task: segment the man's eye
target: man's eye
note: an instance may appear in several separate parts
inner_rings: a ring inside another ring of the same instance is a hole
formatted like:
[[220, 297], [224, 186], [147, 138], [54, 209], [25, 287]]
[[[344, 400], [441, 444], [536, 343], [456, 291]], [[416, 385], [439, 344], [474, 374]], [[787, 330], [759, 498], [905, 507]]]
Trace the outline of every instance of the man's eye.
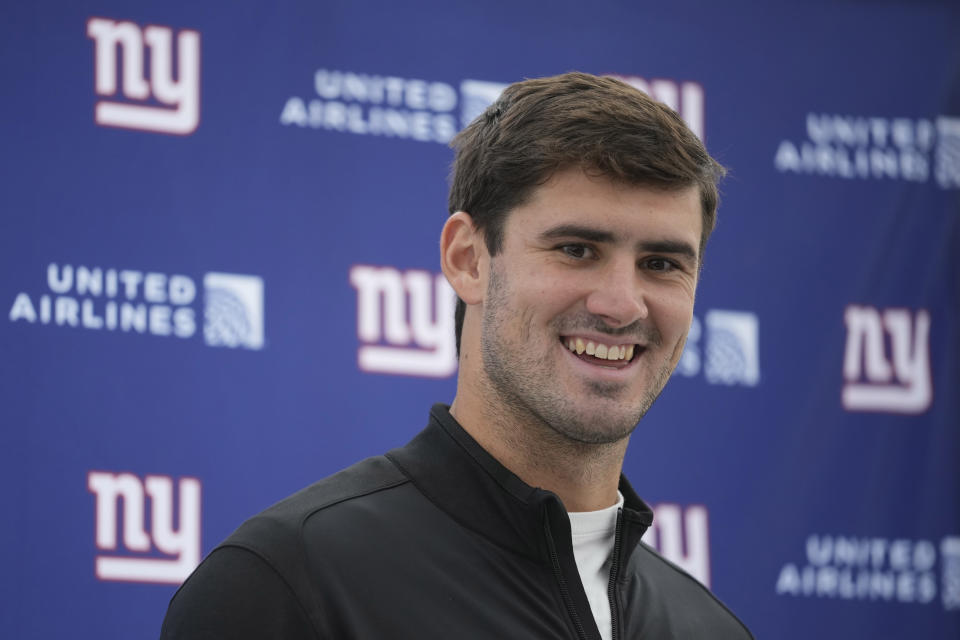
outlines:
[[676, 268], [676, 264], [671, 261], [664, 258], [650, 258], [645, 261], [645, 267], [654, 271], [670, 271]]
[[559, 247], [564, 254], [572, 258], [581, 259], [592, 257], [592, 250], [587, 246], [579, 244], [570, 244]]

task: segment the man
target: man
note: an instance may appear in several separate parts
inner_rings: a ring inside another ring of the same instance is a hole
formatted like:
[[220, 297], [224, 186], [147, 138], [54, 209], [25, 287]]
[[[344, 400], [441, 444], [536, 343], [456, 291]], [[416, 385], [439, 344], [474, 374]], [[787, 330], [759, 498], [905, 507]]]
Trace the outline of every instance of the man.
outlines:
[[209, 556], [173, 599], [163, 627], [162, 638], [679, 638], [750, 639], [747, 629], [703, 586], [639, 541], [653, 516], [620, 473], [630, 434], [662, 389], [680, 357], [690, 323], [703, 248], [714, 224], [720, 168], [674, 112], [617, 80], [573, 73], [511, 85], [494, 105], [456, 137], [449, 217], [441, 233], [441, 266], [457, 296], [458, 386], [452, 406], [435, 405], [428, 426], [407, 446], [357, 464], [290, 497], [248, 521]]

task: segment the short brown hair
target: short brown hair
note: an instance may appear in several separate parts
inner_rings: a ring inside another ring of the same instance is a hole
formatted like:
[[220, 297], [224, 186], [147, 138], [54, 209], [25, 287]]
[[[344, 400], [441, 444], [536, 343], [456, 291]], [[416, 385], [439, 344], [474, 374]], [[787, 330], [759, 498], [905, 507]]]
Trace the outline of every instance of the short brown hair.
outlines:
[[[591, 175], [601, 175], [618, 182], [672, 189], [699, 187], [703, 221], [699, 251], [701, 258], [707, 240], [714, 227], [718, 200], [717, 183], [726, 170], [708, 154], [702, 143], [673, 110], [618, 79], [574, 72], [552, 77], [527, 80], [508, 86], [497, 100], [450, 142], [456, 152], [452, 170], [449, 203], [450, 214], [465, 210], [483, 233], [489, 254], [497, 255], [502, 247], [504, 221], [511, 210], [525, 203], [535, 190], [561, 169], [578, 166]], [[456, 343], [459, 350], [465, 304], [458, 299], [456, 311]]]

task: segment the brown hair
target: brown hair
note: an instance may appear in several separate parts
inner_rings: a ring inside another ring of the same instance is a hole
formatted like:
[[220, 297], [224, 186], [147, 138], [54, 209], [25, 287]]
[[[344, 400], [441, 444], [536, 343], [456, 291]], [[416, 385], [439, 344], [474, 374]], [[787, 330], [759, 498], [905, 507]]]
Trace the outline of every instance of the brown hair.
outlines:
[[[613, 78], [574, 72], [552, 77], [527, 80], [508, 86], [497, 100], [450, 142], [456, 153], [452, 169], [449, 212], [467, 211], [478, 229], [483, 230], [488, 251], [494, 256], [501, 250], [504, 221], [510, 210], [525, 203], [535, 190], [559, 170], [578, 165], [588, 173], [624, 183], [680, 190], [695, 185], [700, 191], [703, 221], [699, 251], [701, 259], [705, 244], [714, 227], [718, 200], [717, 183], [726, 170], [711, 158], [701, 142], [674, 111], [631, 86]], [[458, 354], [466, 305], [458, 299], [455, 316]]]

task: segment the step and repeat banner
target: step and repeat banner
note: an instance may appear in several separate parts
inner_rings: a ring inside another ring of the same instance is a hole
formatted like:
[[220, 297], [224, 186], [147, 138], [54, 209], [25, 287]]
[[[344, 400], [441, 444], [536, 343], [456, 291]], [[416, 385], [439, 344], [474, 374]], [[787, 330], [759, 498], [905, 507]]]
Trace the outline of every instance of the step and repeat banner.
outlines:
[[711, 588], [762, 638], [959, 638], [960, 617], [960, 6], [952, 2], [833, 2], [521, 3], [240, 1], [223, 3], [42, 0], [4, 5], [0, 25], [0, 304], [0, 473], [7, 488], [3, 520], [0, 625], [8, 638], [156, 638], [168, 600], [199, 560], [246, 518], [300, 488], [357, 460], [405, 443], [425, 425], [430, 404], [453, 398], [456, 372], [451, 291], [438, 270], [438, 236], [445, 217], [451, 138], [514, 80], [577, 70], [616, 75], [677, 110], [730, 172], [723, 186], [718, 228], [709, 245], [689, 341], [675, 376], [633, 437], [624, 470], [657, 515], [645, 540]]

